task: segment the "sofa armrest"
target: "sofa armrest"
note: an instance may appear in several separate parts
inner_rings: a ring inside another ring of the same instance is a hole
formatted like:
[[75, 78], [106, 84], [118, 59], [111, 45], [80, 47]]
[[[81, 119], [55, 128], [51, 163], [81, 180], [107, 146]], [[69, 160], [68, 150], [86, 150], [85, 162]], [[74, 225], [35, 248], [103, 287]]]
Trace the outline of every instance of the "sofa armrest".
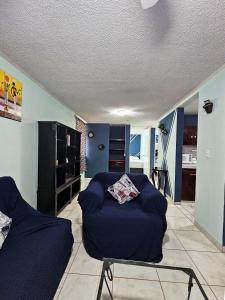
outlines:
[[167, 201], [165, 197], [150, 183], [145, 183], [143, 187], [143, 189], [140, 195], [140, 197], [141, 205], [144, 211], [148, 212], [157, 213], [162, 216], [165, 216], [167, 209]]
[[102, 185], [99, 181], [95, 180], [92, 180], [86, 189], [79, 194], [78, 199], [78, 203], [80, 204], [81, 208], [84, 213], [93, 213], [98, 210], [102, 208], [104, 200], [104, 190]]

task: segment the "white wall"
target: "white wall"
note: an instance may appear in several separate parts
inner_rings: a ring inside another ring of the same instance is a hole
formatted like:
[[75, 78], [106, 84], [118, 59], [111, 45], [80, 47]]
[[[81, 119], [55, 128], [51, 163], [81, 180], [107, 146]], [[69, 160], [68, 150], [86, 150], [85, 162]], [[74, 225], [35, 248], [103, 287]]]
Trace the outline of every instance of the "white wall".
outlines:
[[[196, 210], [195, 215], [197, 223], [201, 226], [217, 241], [222, 244], [224, 209], [224, 194], [225, 172], [225, 139], [224, 135], [225, 129], [225, 70], [218, 74], [212, 79], [199, 89], [198, 129], [197, 164], [196, 206]], [[202, 107], [204, 103], [202, 102], [208, 99], [212, 100], [214, 103], [214, 108], [212, 114], [206, 114]]]
[[0, 56], [0, 68], [12, 75], [23, 83], [23, 95], [22, 118], [22, 123], [0, 117], [0, 176], [10, 176], [14, 178], [24, 198], [34, 207], [36, 207], [37, 176], [38, 174], [38, 131], [37, 120], [58, 121], [74, 128], [75, 127], [74, 112], [62, 104], [35, 83], [6, 60]]

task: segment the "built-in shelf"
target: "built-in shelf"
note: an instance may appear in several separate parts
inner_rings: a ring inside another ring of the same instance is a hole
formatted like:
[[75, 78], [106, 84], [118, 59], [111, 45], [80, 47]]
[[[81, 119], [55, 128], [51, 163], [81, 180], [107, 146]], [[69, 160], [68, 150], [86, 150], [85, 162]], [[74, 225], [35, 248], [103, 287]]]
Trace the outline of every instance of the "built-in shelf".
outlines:
[[124, 153], [124, 149], [108, 149], [111, 151], [123, 151]]
[[124, 155], [126, 150], [125, 133], [125, 125], [111, 125], [110, 128], [110, 138], [109, 159], [109, 171], [113, 172], [114, 171], [119, 171], [124, 172], [125, 170], [125, 155]]
[[38, 196], [37, 207], [39, 211], [51, 215], [57, 215], [76, 195], [80, 190], [80, 133], [74, 129], [57, 122], [44, 122], [39, 122], [39, 139], [38, 184]]
[[119, 142], [125, 142], [125, 139], [110, 139], [110, 141]]

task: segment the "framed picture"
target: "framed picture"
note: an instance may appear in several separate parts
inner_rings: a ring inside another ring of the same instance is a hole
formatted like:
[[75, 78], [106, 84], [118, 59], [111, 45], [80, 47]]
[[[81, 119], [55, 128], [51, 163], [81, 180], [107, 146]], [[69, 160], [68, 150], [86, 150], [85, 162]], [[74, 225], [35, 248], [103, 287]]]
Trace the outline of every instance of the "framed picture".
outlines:
[[14, 120], [19, 121], [21, 121], [22, 103], [22, 83], [11, 75], [7, 73], [0, 69], [0, 116]]

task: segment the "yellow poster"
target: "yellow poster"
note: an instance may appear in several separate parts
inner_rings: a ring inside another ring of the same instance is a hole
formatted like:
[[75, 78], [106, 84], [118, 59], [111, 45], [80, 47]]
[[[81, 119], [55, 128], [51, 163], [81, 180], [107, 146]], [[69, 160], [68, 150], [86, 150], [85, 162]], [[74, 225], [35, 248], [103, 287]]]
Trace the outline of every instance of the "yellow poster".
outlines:
[[4, 71], [0, 69], [0, 98], [4, 99]]
[[7, 73], [2, 70], [0, 70], [0, 116], [8, 118], [19, 121], [21, 121], [22, 99], [22, 83], [15, 78], [11, 75]]

